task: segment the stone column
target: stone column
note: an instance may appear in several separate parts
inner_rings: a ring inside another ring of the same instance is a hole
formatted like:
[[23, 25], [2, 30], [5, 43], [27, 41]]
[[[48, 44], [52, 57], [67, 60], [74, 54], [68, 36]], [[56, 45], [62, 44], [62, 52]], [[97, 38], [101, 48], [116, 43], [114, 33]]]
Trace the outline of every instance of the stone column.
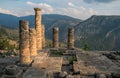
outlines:
[[42, 46], [44, 49], [45, 45], [45, 27], [42, 23], [42, 33], [41, 31], [42, 35]]
[[37, 37], [37, 50], [41, 50], [42, 48], [42, 43], [41, 30], [41, 9], [39, 8], [34, 8], [35, 12], [35, 25]]
[[53, 30], [53, 46], [54, 48], [58, 48], [59, 46], [59, 41], [58, 43], [59, 39], [58, 36], [59, 32], [58, 34], [59, 30], [58, 27], [54, 27]]
[[20, 63], [25, 64], [29, 64], [30, 62], [30, 56], [29, 43], [29, 26], [28, 28], [29, 22], [27, 21], [20, 20], [19, 23], [20, 29], [19, 27], [20, 32], [19, 30], [20, 36], [20, 40], [19, 44], [20, 52]]
[[30, 57], [32, 58], [37, 55], [37, 51], [36, 42], [36, 30], [34, 28], [30, 28], [29, 31], [30, 41], [29, 39], [30, 43], [29, 41], [30, 45]]
[[73, 49], [74, 47], [74, 29], [73, 28], [69, 28], [68, 31], [68, 49]]

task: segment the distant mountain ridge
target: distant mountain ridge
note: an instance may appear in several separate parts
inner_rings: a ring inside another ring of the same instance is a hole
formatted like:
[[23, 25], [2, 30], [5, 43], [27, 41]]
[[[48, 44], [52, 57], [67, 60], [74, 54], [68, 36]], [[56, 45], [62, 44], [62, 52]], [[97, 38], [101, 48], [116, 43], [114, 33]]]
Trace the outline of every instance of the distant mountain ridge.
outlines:
[[[119, 46], [120, 42], [120, 16], [97, 16], [95, 15], [93, 16], [88, 19], [84, 21], [79, 23], [79, 24], [75, 26], [75, 31], [76, 29], [75, 34], [76, 42], [76, 46], [83, 47], [85, 43], [87, 43], [90, 49], [95, 50], [93, 49], [100, 50], [120, 50], [120, 44]], [[80, 44], [77, 44], [78, 43]]]
[[[33, 15], [26, 16], [20, 17], [15, 16], [7, 14], [0, 13], [0, 25], [6, 26], [7, 27], [18, 28], [19, 24], [19, 20], [28, 20], [30, 24], [29, 24], [32, 28], [34, 26], [35, 16]], [[42, 23], [45, 24], [47, 23], [48, 24], [52, 23], [56, 21], [61, 20], [73, 21], [74, 23], [74, 21], [77, 22], [82, 21], [79, 19], [73, 18], [65, 15], [53, 14], [46, 14], [42, 15]]]
[[[64, 31], [60, 33], [60, 36], [64, 36], [65, 37], [61, 37], [60, 40], [61, 41], [66, 41], [64, 40], [67, 35], [67, 29], [68, 27], [72, 27], [79, 23], [80, 22], [82, 21], [79, 19], [73, 18], [65, 15], [53, 14], [45, 14], [43, 15], [42, 16], [42, 22], [45, 26], [46, 32], [46, 38], [51, 39], [52, 37], [52, 28], [56, 26], [60, 28], [59, 29], [60, 31]], [[35, 17], [36, 16], [32, 15], [21, 17], [17, 17], [12, 15], [4, 14], [0, 13], [0, 25], [1, 25], [12, 28], [19, 28], [19, 20], [28, 20], [29, 22], [30, 27], [34, 27], [35, 23], [34, 25]]]
[[[59, 41], [67, 43], [67, 32], [69, 27], [73, 27], [75, 30], [75, 46], [81, 48], [83, 48], [85, 44], [87, 44], [89, 48], [89, 50], [120, 50], [120, 20], [120, 16], [107, 16], [99, 15], [101, 16], [94, 15], [89, 18], [88, 19], [83, 21], [79, 19], [74, 18], [67, 16], [55, 14], [50, 14], [46, 15], [42, 15], [42, 22], [45, 26], [46, 32], [46, 38], [48, 39], [52, 39], [52, 28], [55, 27], [59, 27]], [[3, 15], [5, 15], [5, 19], [2, 15], [2, 19], [0, 13], [0, 25], [8, 26], [9, 27], [18, 28], [19, 20], [28, 20], [30, 23], [30, 27], [34, 27], [34, 15], [27, 16], [21, 17], [17, 17], [8, 15], [4, 14]]]

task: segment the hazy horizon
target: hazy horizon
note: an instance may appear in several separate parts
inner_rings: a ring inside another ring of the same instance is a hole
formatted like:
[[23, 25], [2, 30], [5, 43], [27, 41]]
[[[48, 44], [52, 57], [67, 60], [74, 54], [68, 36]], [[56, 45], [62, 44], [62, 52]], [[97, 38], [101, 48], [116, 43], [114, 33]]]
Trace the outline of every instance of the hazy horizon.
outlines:
[[36, 0], [3, 0], [1, 1], [0, 2], [0, 13], [2, 13], [11, 14], [19, 17], [21, 16], [34, 15], [34, 9], [32, 8], [37, 7], [42, 8], [42, 14], [56, 14], [65, 15], [80, 19], [84, 19], [83, 20], [88, 18], [93, 15], [120, 15], [120, 8], [118, 7], [120, 7], [119, 3], [120, 5], [120, 0], [73, 0], [75, 1], [71, 0], [40, 0], [42, 1]]

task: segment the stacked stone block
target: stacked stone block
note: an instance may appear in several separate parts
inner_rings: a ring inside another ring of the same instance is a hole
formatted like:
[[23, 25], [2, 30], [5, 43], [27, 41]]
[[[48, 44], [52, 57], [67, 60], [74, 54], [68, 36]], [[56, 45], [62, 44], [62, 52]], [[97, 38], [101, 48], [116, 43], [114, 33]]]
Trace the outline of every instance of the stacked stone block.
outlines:
[[20, 50], [20, 63], [25, 64], [30, 64], [31, 60], [31, 58], [37, 55], [37, 51], [41, 50], [43, 46], [44, 48], [45, 46], [45, 30], [44, 25], [41, 25], [41, 9], [39, 8], [34, 8], [35, 12], [35, 28], [30, 28], [29, 30], [29, 22], [27, 21], [20, 20], [19, 23], [20, 29], [20, 33], [19, 31], [20, 35], [20, 44], [19, 42]]
[[29, 30], [29, 34], [30, 38], [29, 37], [30, 47], [30, 54], [31, 58], [32, 58], [37, 55], [37, 51], [36, 42], [36, 30], [34, 28], [30, 28]]
[[41, 30], [42, 38], [42, 48], [46, 47], [45, 46], [45, 27], [42, 23], [42, 32]]
[[29, 26], [28, 28], [29, 22], [27, 21], [20, 20], [19, 23], [20, 29], [19, 27], [20, 32], [19, 30], [20, 36], [20, 42], [19, 46], [20, 50], [20, 62], [23, 64], [29, 64], [31, 62], [30, 59], [30, 55], [29, 42]]
[[53, 48], [58, 48], [59, 46], [59, 36], [58, 38], [59, 32], [59, 28], [58, 27], [54, 27], [53, 30]]
[[42, 37], [41, 30], [42, 32], [41, 21], [41, 9], [39, 8], [34, 8], [35, 12], [35, 26], [37, 37], [37, 49], [38, 51], [42, 49]]
[[68, 49], [73, 49], [74, 47], [74, 29], [73, 28], [69, 28], [68, 31]]

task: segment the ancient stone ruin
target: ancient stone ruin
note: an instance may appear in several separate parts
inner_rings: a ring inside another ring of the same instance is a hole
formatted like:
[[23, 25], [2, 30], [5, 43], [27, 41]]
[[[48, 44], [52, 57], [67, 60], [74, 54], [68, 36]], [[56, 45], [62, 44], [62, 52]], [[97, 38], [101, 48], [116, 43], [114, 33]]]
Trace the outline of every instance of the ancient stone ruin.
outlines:
[[35, 12], [35, 28], [29, 28], [29, 24], [28, 21], [20, 20], [19, 24], [20, 26], [20, 63], [23, 64], [31, 64], [29, 63], [33, 60], [31, 59], [34, 58], [37, 54], [38, 51], [42, 50], [43, 47], [45, 47], [45, 33], [44, 26], [45, 25], [41, 24], [41, 9], [39, 8], [34, 8]]
[[59, 48], [59, 31], [58, 27], [54, 27], [53, 30], [53, 47], [55, 48]]
[[34, 8], [35, 12], [35, 26], [37, 37], [37, 50], [41, 50], [42, 48], [42, 35], [41, 32], [42, 34], [42, 30], [41, 17], [41, 9], [39, 8]]
[[[35, 28], [29, 28], [29, 23], [28, 21], [20, 20], [19, 24], [20, 26], [20, 63], [23, 64], [31, 64], [29, 63], [33, 60], [31, 59], [34, 58], [37, 54], [38, 51], [43, 50], [41, 49], [45, 47], [45, 30], [44, 26], [41, 22], [41, 9], [39, 8], [34, 8], [35, 12]], [[54, 27], [53, 30], [53, 48], [59, 48], [59, 29], [58, 27]], [[73, 49], [74, 47], [74, 30], [73, 28], [69, 28], [68, 33], [68, 49]]]
[[36, 30], [34, 28], [30, 28], [29, 31], [29, 38], [30, 50], [30, 57], [32, 58], [37, 55], [37, 45], [35, 44], [37, 44], [36, 40], [37, 42], [36, 36], [37, 38], [36, 34]]
[[42, 48], [45, 48], [46, 44], [45, 46], [45, 27], [42, 23], [42, 33], [41, 31], [42, 35]]
[[27, 21], [20, 20], [19, 22], [20, 28], [19, 32], [20, 30], [20, 45], [19, 43], [20, 49], [20, 62], [23, 64], [29, 64], [31, 62], [30, 57], [30, 51], [29, 38], [29, 29], [28, 25], [29, 27], [29, 22]]
[[[52, 42], [53, 47], [51, 48], [46, 48], [45, 41], [45, 27], [41, 22], [42, 17], [41, 16], [41, 9], [39, 8], [34, 8], [35, 12], [35, 28], [29, 28], [29, 22], [25, 20], [20, 20], [19, 23], [19, 35], [20, 33], [19, 40], [19, 55], [18, 60], [16, 61], [13, 61], [13, 57], [6, 62], [12, 61], [11, 65], [6, 65], [3, 72], [0, 71], [0, 77], [3, 78], [120, 78], [120, 52], [112, 51], [84, 51], [74, 47], [74, 30], [73, 28], [69, 28], [68, 31], [68, 38], [67, 47], [61, 48], [59, 45], [59, 29], [58, 27], [54, 27], [53, 30], [53, 44]], [[6, 61], [5, 60], [1, 59], [0, 60], [2, 63]], [[14, 58], [14, 60], [15, 60], [18, 58]]]
[[68, 47], [69, 49], [73, 49], [74, 47], [74, 29], [73, 28], [69, 28], [68, 31]]

